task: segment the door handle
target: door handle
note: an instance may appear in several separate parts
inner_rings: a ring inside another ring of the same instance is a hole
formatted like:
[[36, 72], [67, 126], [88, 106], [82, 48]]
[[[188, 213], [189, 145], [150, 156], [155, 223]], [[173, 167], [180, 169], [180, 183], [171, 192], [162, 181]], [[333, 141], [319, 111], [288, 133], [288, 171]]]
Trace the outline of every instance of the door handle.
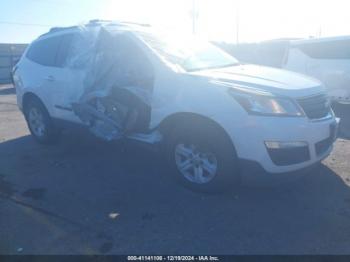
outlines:
[[51, 76], [48, 76], [44, 79], [51, 82], [55, 81], [55, 78], [54, 77], [50, 75]]

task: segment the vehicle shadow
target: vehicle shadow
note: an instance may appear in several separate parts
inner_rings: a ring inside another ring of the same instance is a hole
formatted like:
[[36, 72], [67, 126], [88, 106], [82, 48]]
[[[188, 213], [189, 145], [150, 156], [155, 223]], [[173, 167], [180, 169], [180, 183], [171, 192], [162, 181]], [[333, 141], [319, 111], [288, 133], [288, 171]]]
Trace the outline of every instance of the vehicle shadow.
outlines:
[[[64, 223], [56, 223], [60, 227], [65, 227], [65, 223], [72, 221], [81, 226], [79, 231], [74, 231], [75, 237], [65, 239], [64, 243], [68, 243], [70, 252], [74, 253], [82, 244], [76, 238], [76, 234], [84, 236], [85, 241], [95, 245], [97, 232], [103, 232], [109, 235], [110, 247], [107, 252], [113, 254], [148, 253], [197, 254], [332, 254], [349, 253], [350, 209], [349, 211], [350, 193], [349, 187], [340, 176], [323, 164], [296, 182], [267, 188], [241, 188], [225, 194], [211, 195], [200, 194], [189, 191], [174, 183], [160, 153], [139, 145], [120, 143], [114, 144], [101, 142], [86, 134], [72, 134], [63, 136], [60, 143], [50, 146], [39, 146], [28, 136], [0, 143], [0, 193], [11, 202], [13, 197], [27, 204], [41, 207], [43, 217], [55, 214], [55, 219], [65, 218]], [[48, 248], [50, 235], [28, 233], [36, 229], [22, 228], [15, 214], [10, 214], [0, 221], [2, 227], [13, 227], [16, 223], [21, 231], [20, 237], [22, 242], [28, 239], [28, 245], [33, 245], [31, 253], [45, 253], [45, 249], [63, 253], [67, 252], [63, 243], [54, 242], [56, 246]], [[32, 192], [40, 192], [40, 200], [32, 196]]]

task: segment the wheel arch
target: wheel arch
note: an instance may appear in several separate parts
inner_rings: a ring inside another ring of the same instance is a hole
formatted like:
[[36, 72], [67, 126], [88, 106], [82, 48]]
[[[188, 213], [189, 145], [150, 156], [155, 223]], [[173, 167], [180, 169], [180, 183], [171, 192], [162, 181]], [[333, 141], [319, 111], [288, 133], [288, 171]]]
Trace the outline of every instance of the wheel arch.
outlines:
[[26, 112], [26, 109], [30, 101], [31, 101], [35, 100], [40, 102], [45, 108], [47, 110], [45, 105], [41, 99], [35, 94], [31, 92], [26, 92], [23, 96], [22, 100], [22, 104], [23, 112]]
[[233, 150], [235, 155], [237, 156], [237, 152], [234, 143], [224, 128], [217, 122], [209, 117], [194, 113], [186, 112], [179, 112], [181, 113], [176, 113], [168, 116], [162, 120], [158, 127], [160, 131], [165, 137], [175, 131], [176, 127], [183, 125], [189, 126], [209, 125], [215, 128], [228, 142], [229, 140], [230, 145]]

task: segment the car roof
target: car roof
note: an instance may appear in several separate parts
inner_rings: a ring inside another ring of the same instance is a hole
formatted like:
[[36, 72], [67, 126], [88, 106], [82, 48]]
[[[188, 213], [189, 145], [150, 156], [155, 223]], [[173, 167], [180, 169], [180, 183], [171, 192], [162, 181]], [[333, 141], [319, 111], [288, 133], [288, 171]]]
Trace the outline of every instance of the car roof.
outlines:
[[150, 31], [151, 26], [149, 24], [145, 24], [132, 22], [119, 21], [105, 20], [100, 20], [94, 19], [96, 20], [91, 20], [86, 24], [76, 26], [64, 27], [54, 27], [50, 29], [50, 31], [38, 37], [38, 39], [56, 36], [68, 33], [77, 32], [83, 28], [88, 29], [100, 28], [102, 27], [107, 30], [111, 32], [119, 32], [123, 31], [136, 32], [143, 32]]

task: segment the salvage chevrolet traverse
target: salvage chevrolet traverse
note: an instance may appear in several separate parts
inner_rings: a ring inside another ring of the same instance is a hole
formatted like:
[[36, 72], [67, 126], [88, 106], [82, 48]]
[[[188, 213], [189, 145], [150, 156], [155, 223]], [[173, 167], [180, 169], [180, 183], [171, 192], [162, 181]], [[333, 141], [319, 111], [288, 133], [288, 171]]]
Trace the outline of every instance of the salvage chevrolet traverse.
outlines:
[[[292, 171], [303, 169], [321, 161], [330, 154], [336, 136], [337, 124], [323, 85], [316, 80], [293, 72], [253, 65], [242, 65], [234, 58], [211, 44], [188, 37], [168, 36], [158, 32], [146, 25], [131, 23], [94, 20], [85, 25], [66, 28], [54, 28], [34, 41], [28, 48], [14, 70], [14, 81], [17, 93], [17, 102], [24, 115], [31, 133], [38, 142], [46, 144], [56, 141], [62, 129], [76, 124], [84, 127], [98, 137], [108, 141], [130, 139], [161, 146], [171, 174], [185, 185], [199, 191], [213, 191], [231, 188], [245, 181], [278, 179], [293, 175]], [[259, 167], [263, 172], [245, 172], [248, 165]]]

